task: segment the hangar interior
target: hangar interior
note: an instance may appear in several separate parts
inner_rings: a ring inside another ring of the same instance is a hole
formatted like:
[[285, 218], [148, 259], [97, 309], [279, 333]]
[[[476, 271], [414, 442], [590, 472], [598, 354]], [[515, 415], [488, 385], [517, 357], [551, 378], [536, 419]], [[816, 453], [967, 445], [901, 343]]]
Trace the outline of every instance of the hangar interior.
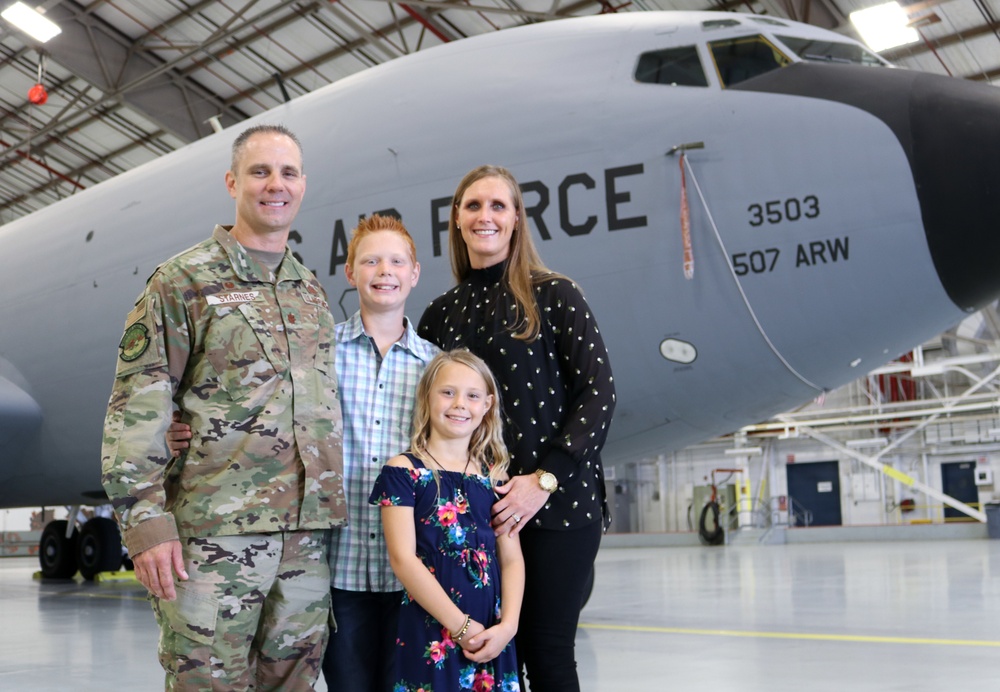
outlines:
[[[724, 522], [730, 528], [756, 529], [759, 534], [774, 528], [801, 527], [939, 524], [983, 521], [975, 513], [1000, 500], [996, 484], [1000, 466], [1000, 419], [997, 396], [1000, 373], [1000, 320], [994, 303], [936, 338], [846, 386], [826, 394], [799, 409], [684, 450], [625, 465], [611, 483], [619, 532], [694, 531], [715, 483]], [[973, 513], [946, 502], [945, 495], [966, 505]]]
[[[788, 526], [815, 536], [819, 526], [942, 529], [938, 536], [956, 538], [949, 528], [976, 528], [957, 538], [983, 538], [984, 524], [941, 499], [947, 493], [975, 513], [999, 499], [1000, 452], [1000, 316], [994, 303], [939, 337], [803, 407], [696, 446], [609, 468], [608, 493], [615, 499], [613, 532], [690, 538], [689, 544], [669, 550], [629, 545], [609, 535], [598, 557], [595, 591], [583, 611], [576, 647], [584, 688], [596, 692], [710, 686], [723, 690], [923, 690], [994, 685], [1000, 543], [996, 541], [850, 542], [850, 533], [828, 544], [739, 545], [734, 536], [770, 543]], [[855, 36], [846, 15], [880, 0], [468, 0], [42, 0], [32, 3], [62, 27], [63, 40], [42, 45], [0, 20], [0, 224], [7, 223], [294, 98], [398, 57], [469, 36], [571, 16], [659, 10], [717, 10], [755, 13], [804, 21]], [[33, 581], [38, 556], [0, 559], [0, 607], [9, 626], [0, 630], [0, 688], [14, 690], [104, 690], [110, 684], [155, 690], [163, 681], [156, 655], [157, 632], [144, 591], [134, 581]], [[1000, 0], [919, 1], [904, 4], [921, 40], [879, 54], [902, 67], [989, 83], [1000, 81]], [[700, 547], [696, 528], [715, 484], [722, 518], [732, 550]]]
[[[174, 0], [152, 3], [129, 0], [47, 0], [35, 6], [62, 29], [59, 41], [40, 43], [4, 21], [0, 26], [0, 223], [11, 221], [300, 95], [399, 57], [462, 38], [524, 24], [602, 13], [666, 10], [723, 10], [790, 18], [858, 37], [847, 15], [875, 4], [872, 0], [749, 0], [745, 2], [690, 0], [485, 0], [478, 2], [369, 0], [317, 1], [248, 0], [233, 2]], [[717, 485], [725, 523], [765, 531], [784, 526], [933, 524], [983, 520], [982, 507], [998, 498], [993, 479], [1000, 473], [996, 370], [1000, 356], [1000, 321], [995, 303], [933, 341], [803, 408], [688, 449], [608, 468], [618, 532], [690, 532], [698, 528], [699, 514]], [[992, 83], [1000, 78], [1000, 30], [994, 0], [904, 2], [904, 9], [920, 41], [880, 53], [901, 67]], [[963, 508], [946, 504], [944, 495], [961, 501]]]

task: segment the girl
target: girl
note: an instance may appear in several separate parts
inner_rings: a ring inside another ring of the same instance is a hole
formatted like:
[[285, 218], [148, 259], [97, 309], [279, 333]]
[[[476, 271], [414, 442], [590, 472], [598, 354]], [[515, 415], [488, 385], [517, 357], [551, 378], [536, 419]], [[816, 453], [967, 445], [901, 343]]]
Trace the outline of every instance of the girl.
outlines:
[[431, 361], [418, 384], [411, 451], [391, 459], [381, 472], [368, 501], [382, 506], [383, 526], [392, 568], [406, 589], [399, 618], [394, 692], [430, 691], [445, 692], [464, 690], [518, 692], [517, 662], [512, 639], [517, 631], [524, 581], [524, 566], [517, 535], [506, 533], [497, 539], [490, 525], [495, 486], [507, 479], [508, 454], [503, 443], [496, 383], [484, 361], [464, 349], [439, 354]]

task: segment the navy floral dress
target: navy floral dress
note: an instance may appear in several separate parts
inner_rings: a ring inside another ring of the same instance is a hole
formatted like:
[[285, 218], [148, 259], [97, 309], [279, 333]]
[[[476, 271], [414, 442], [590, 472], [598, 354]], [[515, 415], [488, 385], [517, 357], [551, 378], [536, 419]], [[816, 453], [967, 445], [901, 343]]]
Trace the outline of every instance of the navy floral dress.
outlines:
[[[370, 504], [414, 507], [417, 554], [460, 609], [488, 628], [500, 620], [500, 571], [494, 534], [490, 526], [491, 506], [495, 499], [489, 480], [483, 476], [446, 471], [438, 473], [440, 491], [431, 471], [412, 455], [407, 454], [415, 469], [384, 466], [369, 499]], [[404, 592], [398, 629], [394, 692], [448, 692], [466, 690], [477, 692], [519, 692], [516, 656], [513, 640], [494, 661], [475, 663], [465, 657], [460, 646], [452, 640], [449, 631]]]

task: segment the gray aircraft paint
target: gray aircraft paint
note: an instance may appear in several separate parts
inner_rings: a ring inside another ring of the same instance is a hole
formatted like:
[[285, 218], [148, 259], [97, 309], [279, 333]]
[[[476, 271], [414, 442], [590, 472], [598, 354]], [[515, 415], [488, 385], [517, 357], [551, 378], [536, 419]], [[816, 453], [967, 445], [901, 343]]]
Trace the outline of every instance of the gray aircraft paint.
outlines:
[[[859, 107], [824, 99], [721, 88], [714, 73], [707, 88], [638, 84], [632, 76], [640, 53], [673, 45], [698, 45], [705, 66], [712, 65], [705, 41], [771, 30], [763, 25], [702, 31], [708, 13], [634, 13], [547, 23], [485, 35], [414, 54], [350, 77], [0, 228], [0, 271], [5, 285], [0, 321], [0, 507], [77, 503], [84, 492], [98, 492], [101, 429], [124, 318], [157, 263], [208, 236], [214, 223], [232, 223], [233, 204], [222, 184], [232, 138], [252, 122], [282, 122], [304, 142], [307, 192], [290, 245], [324, 282], [339, 320], [356, 310], [356, 298], [343, 277], [344, 242], [359, 216], [390, 209], [399, 212], [416, 240], [423, 271], [407, 312], [416, 321], [429, 300], [452, 285], [446, 243], [447, 200], [464, 172], [484, 162], [509, 167], [527, 189], [525, 198], [545, 263], [580, 283], [602, 328], [615, 370], [619, 402], [604, 459], [612, 464], [685, 446], [794, 407], [863, 374], [955, 323], [966, 314], [944, 291], [928, 248], [910, 162], [890, 126]], [[671, 148], [691, 141], [705, 144], [687, 155], [694, 278], [684, 279], [679, 216], [680, 168]], [[753, 226], [753, 206], [774, 202], [797, 219]], [[814, 27], [786, 22], [782, 33], [847, 40]], [[740, 296], [732, 269], [739, 264], [747, 273], [737, 278], [770, 346]], [[720, 247], [694, 184], [698, 183], [725, 246]], [[819, 216], [802, 219], [802, 206], [812, 196], [819, 202]], [[663, 343], [683, 351], [674, 361], [664, 356]]]

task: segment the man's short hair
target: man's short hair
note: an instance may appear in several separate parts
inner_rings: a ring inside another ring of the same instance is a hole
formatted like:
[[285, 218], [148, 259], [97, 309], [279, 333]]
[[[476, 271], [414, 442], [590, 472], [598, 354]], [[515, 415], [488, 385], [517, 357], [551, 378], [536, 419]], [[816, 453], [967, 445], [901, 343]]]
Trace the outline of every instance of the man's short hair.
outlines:
[[294, 142], [298, 149], [301, 157], [302, 153], [302, 147], [300, 142], [296, 135], [284, 125], [276, 124], [263, 124], [250, 127], [240, 133], [233, 143], [232, 147], [231, 170], [234, 174], [237, 173], [238, 163], [243, 154], [247, 141], [253, 136], [257, 134], [275, 134], [287, 136]]

